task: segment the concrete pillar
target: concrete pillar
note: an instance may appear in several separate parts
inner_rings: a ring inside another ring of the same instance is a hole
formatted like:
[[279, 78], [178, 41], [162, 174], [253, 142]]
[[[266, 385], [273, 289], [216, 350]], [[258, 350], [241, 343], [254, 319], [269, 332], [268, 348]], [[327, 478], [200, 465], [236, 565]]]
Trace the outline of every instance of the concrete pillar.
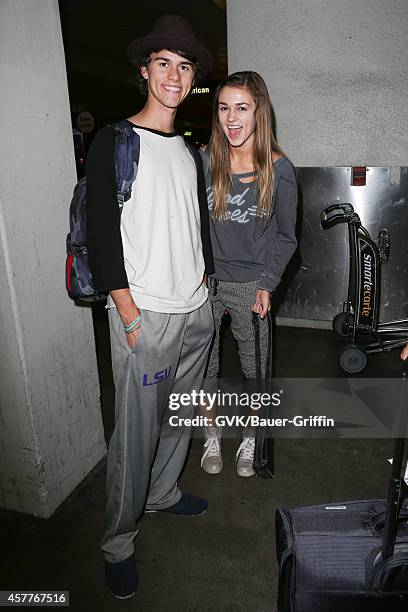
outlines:
[[99, 398], [99, 390], [91, 312], [76, 306], [67, 297], [64, 284], [65, 238], [67, 232], [69, 202], [76, 179], [65, 64], [57, 0], [1, 0], [0, 13], [0, 280], [0, 507], [48, 518], [104, 455], [105, 448]]
[[387, 2], [379, 0], [275, 0], [227, 0], [228, 46], [229, 72], [250, 69], [260, 72], [267, 82], [277, 119], [278, 140], [296, 166], [341, 166], [345, 165], [390, 166], [408, 166], [408, 150], [406, 143], [408, 128], [408, 59], [407, 46], [408, 14], [406, 0]]

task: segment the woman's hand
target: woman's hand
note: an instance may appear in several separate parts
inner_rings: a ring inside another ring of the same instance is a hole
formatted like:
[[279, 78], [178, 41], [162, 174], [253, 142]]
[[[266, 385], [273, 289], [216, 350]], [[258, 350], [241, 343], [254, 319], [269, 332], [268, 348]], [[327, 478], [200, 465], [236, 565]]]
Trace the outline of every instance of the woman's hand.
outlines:
[[261, 289], [257, 289], [256, 298], [255, 302], [251, 308], [252, 312], [259, 314], [260, 318], [263, 320], [271, 308], [271, 296], [269, 291]]

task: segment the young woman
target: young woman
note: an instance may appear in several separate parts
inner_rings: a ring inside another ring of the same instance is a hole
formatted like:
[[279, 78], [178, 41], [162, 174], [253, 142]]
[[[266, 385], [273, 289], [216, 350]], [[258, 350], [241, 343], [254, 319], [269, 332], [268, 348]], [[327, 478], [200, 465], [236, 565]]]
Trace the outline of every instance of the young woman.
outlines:
[[[227, 309], [231, 317], [231, 330], [237, 342], [242, 370], [246, 379], [256, 379], [255, 344], [252, 313], [259, 315], [261, 355], [261, 369], [264, 374], [267, 356], [268, 328], [266, 317], [271, 307], [271, 294], [279, 284], [282, 275], [296, 248], [295, 228], [297, 203], [297, 188], [294, 170], [273, 136], [271, 103], [265, 82], [257, 72], [245, 71], [229, 75], [217, 88], [214, 104], [212, 137], [208, 148], [202, 152], [211, 222], [211, 232], [215, 270], [209, 282], [216, 333], [208, 365], [205, 386], [216, 390], [219, 365], [219, 334], [222, 316]], [[222, 470], [221, 443], [221, 429], [215, 426], [215, 412], [204, 410], [205, 415], [212, 418], [212, 426], [205, 429], [205, 442], [201, 465], [207, 473], [216, 474]], [[237, 451], [237, 471], [240, 476], [251, 476], [255, 473], [252, 466], [255, 446], [255, 430], [245, 430], [242, 442]]]

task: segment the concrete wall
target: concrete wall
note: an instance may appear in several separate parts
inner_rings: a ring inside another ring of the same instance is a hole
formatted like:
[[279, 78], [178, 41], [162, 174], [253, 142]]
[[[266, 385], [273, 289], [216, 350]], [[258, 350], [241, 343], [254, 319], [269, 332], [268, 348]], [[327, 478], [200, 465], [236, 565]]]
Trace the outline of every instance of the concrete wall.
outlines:
[[408, 165], [407, 135], [408, 131], [408, 6], [406, 0], [267, 0], [227, 0], [229, 72], [250, 69], [260, 72], [267, 82], [277, 118], [277, 133], [279, 141], [296, 166], [324, 166], [347, 165], [395, 166]]
[[2, 0], [0, 11], [0, 267], [0, 507], [48, 517], [101, 458], [105, 451], [99, 399], [99, 390], [91, 313], [89, 309], [77, 308], [67, 297], [64, 285], [65, 236], [67, 232], [69, 201], [76, 178], [64, 57], [57, 0]]

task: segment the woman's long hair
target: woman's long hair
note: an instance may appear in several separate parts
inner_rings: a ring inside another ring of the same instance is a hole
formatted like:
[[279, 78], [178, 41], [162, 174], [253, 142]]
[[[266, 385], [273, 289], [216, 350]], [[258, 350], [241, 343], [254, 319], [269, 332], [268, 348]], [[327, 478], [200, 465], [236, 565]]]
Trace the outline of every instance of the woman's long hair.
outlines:
[[255, 102], [255, 126], [252, 156], [254, 171], [258, 178], [258, 200], [257, 215], [270, 217], [272, 211], [274, 182], [274, 168], [272, 156], [273, 151], [283, 154], [273, 135], [272, 107], [267, 88], [263, 79], [258, 73], [251, 71], [242, 71], [230, 75], [218, 85], [214, 98], [212, 134], [210, 142], [210, 163], [214, 201], [213, 202], [212, 217], [221, 222], [226, 218], [227, 208], [226, 198], [230, 184], [230, 161], [229, 142], [218, 119], [218, 102], [221, 89], [228, 86], [233, 87], [245, 88], [251, 95]]

